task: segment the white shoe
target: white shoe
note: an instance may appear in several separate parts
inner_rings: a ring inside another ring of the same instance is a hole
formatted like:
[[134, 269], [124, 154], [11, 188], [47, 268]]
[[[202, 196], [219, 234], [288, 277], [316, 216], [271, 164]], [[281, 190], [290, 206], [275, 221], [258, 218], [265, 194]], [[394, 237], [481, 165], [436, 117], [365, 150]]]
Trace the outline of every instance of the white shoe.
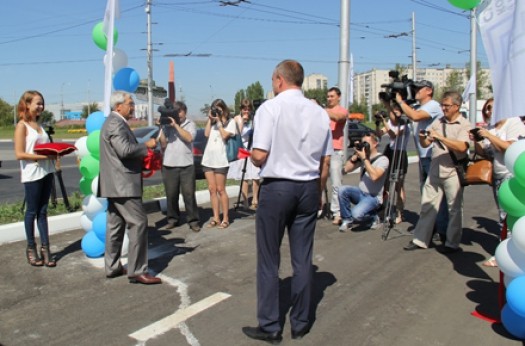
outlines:
[[369, 225], [369, 229], [375, 229], [379, 228], [380, 224], [380, 220], [378, 216], [376, 214], [376, 217], [375, 215]]
[[352, 221], [347, 220], [343, 220], [340, 226], [339, 227], [339, 231], [341, 232], [345, 232], [352, 229]]

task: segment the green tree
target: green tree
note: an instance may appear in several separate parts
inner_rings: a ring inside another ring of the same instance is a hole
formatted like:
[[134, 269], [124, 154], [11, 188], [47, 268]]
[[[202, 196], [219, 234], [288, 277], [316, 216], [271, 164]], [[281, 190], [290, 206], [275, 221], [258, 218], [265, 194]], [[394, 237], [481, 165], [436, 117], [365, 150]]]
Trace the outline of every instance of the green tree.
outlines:
[[39, 119], [41, 123], [49, 126], [50, 125], [54, 125], [55, 123], [55, 118], [53, 113], [49, 111], [45, 110], [41, 113], [40, 118], [41, 119]]
[[81, 117], [85, 119], [86, 118], [92, 113], [100, 110], [98, 106], [98, 103], [94, 102], [88, 105], [84, 105], [82, 108], [82, 110]]
[[206, 103], [200, 110], [201, 113], [206, 117], [207, 117], [210, 110], [211, 105]]
[[[13, 106], [6, 102], [2, 99], [0, 97], [0, 126], [4, 127], [5, 126], [9, 126], [13, 125], [15, 121], [15, 117], [13, 111], [14, 111]], [[16, 117], [16, 122], [18, 119], [18, 117]]]
[[351, 105], [349, 109], [349, 113], [361, 113], [365, 115], [365, 119], [369, 118], [368, 117], [368, 111], [367, 102], [364, 96], [363, 95], [361, 99], [359, 102], [355, 102]]
[[323, 88], [319, 89], [314, 89], [306, 90], [304, 91], [304, 95], [306, 98], [313, 99], [317, 100], [321, 105], [326, 106], [327, 102], [327, 88]]
[[436, 85], [434, 87], [435, 92], [433, 98], [438, 101], [441, 100], [443, 94], [447, 91], [456, 91], [462, 93], [464, 88], [463, 81], [463, 72], [460, 70], [453, 70], [448, 76], [443, 87], [440, 87]]
[[[483, 99], [486, 95], [484, 95], [483, 91], [486, 86], [489, 90], [492, 90], [492, 85], [489, 85], [489, 76], [482, 69], [481, 62], [477, 60], [476, 65], [476, 92], [477, 98]], [[466, 68], [467, 79], [470, 79], [471, 73], [470, 66], [467, 62], [466, 66], [465, 64]]]
[[234, 108], [234, 113], [239, 115], [240, 109], [240, 102], [246, 98], [252, 101], [260, 99], [264, 99], [264, 90], [260, 82], [256, 81], [258, 82], [253, 83], [243, 90], [243, 89], [239, 90], [235, 95], [234, 100], [235, 103]]

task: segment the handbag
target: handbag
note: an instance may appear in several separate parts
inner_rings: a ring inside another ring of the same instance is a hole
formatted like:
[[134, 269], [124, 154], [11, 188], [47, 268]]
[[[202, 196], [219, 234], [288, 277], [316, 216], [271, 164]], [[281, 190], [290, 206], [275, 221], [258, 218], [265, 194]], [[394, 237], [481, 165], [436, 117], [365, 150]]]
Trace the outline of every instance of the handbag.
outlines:
[[[471, 160], [468, 156], [462, 160], [458, 160], [453, 152], [449, 150], [449, 153], [454, 163], [461, 186], [478, 185], [492, 185], [493, 167], [492, 161], [487, 159], [476, 159], [477, 154], [475, 152]], [[445, 125], [443, 122], [443, 133], [446, 137]]]
[[[241, 135], [238, 126], [239, 125], [235, 122], [236, 128], [236, 133], [234, 136], [230, 137], [226, 143], [226, 153], [228, 162], [230, 162], [238, 160], [238, 155], [239, 149], [244, 148]], [[235, 120], [232, 119], [232, 121], [235, 121]]]

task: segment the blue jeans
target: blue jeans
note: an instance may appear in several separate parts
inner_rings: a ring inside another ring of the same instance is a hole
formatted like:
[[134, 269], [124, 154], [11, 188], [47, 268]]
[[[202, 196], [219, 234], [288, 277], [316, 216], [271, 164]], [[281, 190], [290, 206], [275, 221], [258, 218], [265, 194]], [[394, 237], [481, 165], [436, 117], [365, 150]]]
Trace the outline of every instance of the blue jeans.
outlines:
[[50, 173], [40, 180], [24, 183], [26, 207], [27, 207], [25, 214], [24, 221], [27, 243], [29, 247], [35, 247], [34, 224], [35, 218], [37, 221], [37, 227], [39, 232], [42, 245], [49, 245], [49, 237], [47, 217], [47, 212], [54, 176], [54, 174]]
[[[360, 222], [373, 217], [378, 213], [376, 211], [380, 204], [378, 198], [365, 193], [355, 186], [341, 186], [339, 189], [339, 199], [342, 221], [356, 221]], [[351, 207], [353, 203], [354, 207]]]

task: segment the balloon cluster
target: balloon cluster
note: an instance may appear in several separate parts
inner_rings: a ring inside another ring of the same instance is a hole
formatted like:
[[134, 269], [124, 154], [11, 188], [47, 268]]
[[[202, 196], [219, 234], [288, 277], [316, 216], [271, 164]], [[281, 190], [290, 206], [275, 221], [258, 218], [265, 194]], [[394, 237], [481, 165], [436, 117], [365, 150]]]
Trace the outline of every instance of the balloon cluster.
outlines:
[[450, 4], [461, 9], [467, 10], [471, 10], [477, 6], [480, 2], [482, 0], [448, 0]]
[[521, 339], [525, 339], [525, 216], [525, 139], [514, 142], [505, 152], [505, 165], [514, 176], [502, 184], [499, 189], [498, 198], [500, 205], [507, 213], [507, 223], [508, 229], [512, 230], [510, 237], [502, 241], [498, 246], [495, 253], [496, 261], [500, 269], [504, 274], [504, 280], [506, 287], [506, 298], [507, 302], [501, 313], [502, 323], [511, 334]]
[[[83, 211], [80, 222], [83, 229], [87, 232], [82, 239], [81, 246], [86, 256], [93, 258], [103, 256], [105, 249], [107, 199], [103, 198], [97, 198], [100, 150], [100, 131], [106, 118], [103, 112], [97, 111], [90, 114], [86, 120], [86, 130], [88, 135], [78, 139], [75, 144], [80, 162], [79, 167], [82, 177], [79, 182], [80, 190], [85, 196], [82, 203]], [[128, 57], [124, 51], [114, 48], [111, 60], [106, 53], [104, 57], [104, 62], [106, 69], [110, 68], [114, 72], [113, 79], [113, 86], [115, 90], [121, 90], [132, 93], [137, 89], [140, 81], [138, 73], [133, 69], [128, 67]], [[92, 33], [92, 39], [99, 48], [106, 51], [108, 42], [104, 29], [104, 25], [102, 21], [94, 26]], [[118, 33], [116, 28], [113, 33], [113, 40], [115, 44], [118, 40]], [[123, 254], [127, 253], [127, 246], [123, 246]], [[127, 235], [124, 240], [124, 244], [128, 243]]]

